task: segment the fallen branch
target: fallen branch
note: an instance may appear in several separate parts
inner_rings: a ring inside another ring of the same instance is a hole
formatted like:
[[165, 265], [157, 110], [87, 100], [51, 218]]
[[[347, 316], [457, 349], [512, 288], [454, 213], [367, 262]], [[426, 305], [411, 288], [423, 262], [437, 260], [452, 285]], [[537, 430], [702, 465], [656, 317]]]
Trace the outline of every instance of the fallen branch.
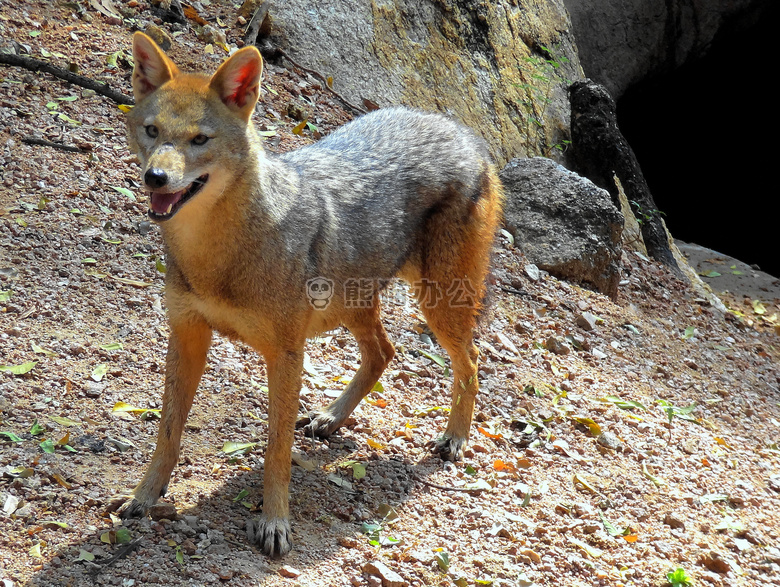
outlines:
[[108, 98], [119, 104], [135, 105], [133, 98], [109, 87], [108, 85], [74, 73], [68, 70], [44, 61], [25, 56], [7, 53], [0, 53], [0, 64], [24, 68], [33, 72], [40, 72], [48, 73], [56, 77], [79, 86], [92, 90], [99, 94]]

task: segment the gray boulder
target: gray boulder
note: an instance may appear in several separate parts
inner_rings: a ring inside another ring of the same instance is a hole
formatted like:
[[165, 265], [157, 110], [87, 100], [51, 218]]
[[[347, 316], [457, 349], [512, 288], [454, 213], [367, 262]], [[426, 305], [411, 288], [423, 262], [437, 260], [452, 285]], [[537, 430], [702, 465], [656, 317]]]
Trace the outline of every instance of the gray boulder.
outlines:
[[590, 286], [612, 298], [616, 296], [620, 276], [618, 263], [622, 250], [621, 241], [624, 219], [606, 191], [549, 159], [539, 157], [530, 159], [512, 159], [500, 173], [506, 191], [505, 226], [514, 237], [515, 243], [531, 262], [558, 278]]

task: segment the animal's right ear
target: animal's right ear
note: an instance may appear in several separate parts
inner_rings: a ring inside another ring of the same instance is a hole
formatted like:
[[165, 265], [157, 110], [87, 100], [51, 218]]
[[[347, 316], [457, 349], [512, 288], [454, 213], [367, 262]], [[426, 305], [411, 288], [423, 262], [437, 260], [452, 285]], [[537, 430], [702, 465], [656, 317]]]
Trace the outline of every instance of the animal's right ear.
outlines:
[[136, 32], [133, 37], [133, 50], [134, 68], [132, 76], [132, 84], [135, 101], [139, 102], [162, 85], [173, 78], [179, 71], [175, 65], [149, 36], [140, 32]]

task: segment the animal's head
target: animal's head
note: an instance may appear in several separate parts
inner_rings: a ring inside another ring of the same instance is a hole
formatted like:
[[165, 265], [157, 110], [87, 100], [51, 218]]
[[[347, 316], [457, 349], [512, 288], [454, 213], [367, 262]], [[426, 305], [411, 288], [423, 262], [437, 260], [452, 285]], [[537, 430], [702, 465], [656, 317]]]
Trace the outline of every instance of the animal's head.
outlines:
[[259, 85], [262, 72], [262, 58], [255, 47], [246, 47], [236, 52], [222, 64], [213, 76], [182, 73], [148, 35], [138, 32], [133, 37], [134, 68], [132, 82], [136, 104], [128, 115], [128, 142], [131, 149], [139, 157], [144, 185], [150, 193], [149, 215], [152, 220], [161, 221], [169, 219], [196, 196], [204, 203], [219, 197], [232, 177], [237, 175], [250, 147], [252, 130], [249, 121], [259, 96]]

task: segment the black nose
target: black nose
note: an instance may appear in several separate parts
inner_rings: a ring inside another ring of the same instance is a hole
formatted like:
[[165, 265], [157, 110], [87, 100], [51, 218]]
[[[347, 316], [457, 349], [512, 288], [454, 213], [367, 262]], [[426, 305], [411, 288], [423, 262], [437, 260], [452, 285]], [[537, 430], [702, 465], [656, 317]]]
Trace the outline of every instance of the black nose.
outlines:
[[164, 170], [157, 168], [149, 168], [144, 175], [144, 180], [147, 186], [154, 189], [160, 188], [166, 185], [168, 180], [167, 175]]

